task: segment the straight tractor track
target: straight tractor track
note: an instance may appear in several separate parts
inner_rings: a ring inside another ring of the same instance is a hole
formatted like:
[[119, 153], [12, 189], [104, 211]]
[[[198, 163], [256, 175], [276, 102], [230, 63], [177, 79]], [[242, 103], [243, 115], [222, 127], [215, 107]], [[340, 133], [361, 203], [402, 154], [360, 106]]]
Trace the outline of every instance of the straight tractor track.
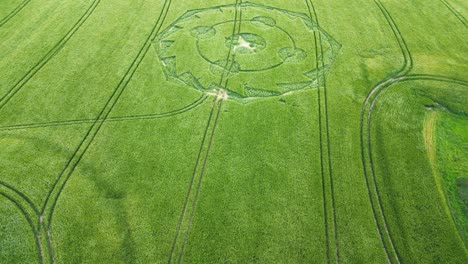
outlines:
[[453, 14], [458, 19], [459, 19], [462, 24], [466, 27], [468, 27], [468, 22], [466, 18], [450, 4], [448, 1], [444, 0], [440, 0]]
[[[192, 174], [182, 210], [177, 223], [176, 230], [170, 253], [168, 259], [169, 264], [174, 262], [181, 263], [183, 259], [187, 243], [189, 238], [190, 230], [194, 217], [203, 180], [206, 169], [208, 159], [221, 111], [224, 98], [222, 98], [222, 93], [225, 92], [221, 89], [214, 100], [208, 119], [197, 156], [195, 166]], [[228, 52], [225, 66], [219, 82], [219, 86], [222, 86], [224, 81], [224, 87], [227, 87], [231, 70], [235, 59], [235, 52], [233, 55], [231, 47]], [[239, 34], [241, 30], [242, 12], [242, 0], [236, 0], [235, 7], [235, 14], [233, 30], [230, 38], [234, 41], [234, 36], [236, 32]], [[197, 176], [202, 158], [202, 154], [205, 149], [202, 166], [198, 178]], [[211, 123], [213, 123], [209, 139], [206, 138], [210, 130]], [[197, 180], [197, 186], [193, 195], [194, 184]], [[181, 238], [181, 232], [183, 232], [183, 238]], [[189, 214], [188, 219], [185, 214]], [[191, 212], [187, 212], [189, 208]], [[190, 203], [192, 205], [188, 207]], [[216, 112], [216, 107], [218, 108]]]
[[[104, 122], [122, 122], [140, 120], [158, 119], [161, 118], [172, 117], [178, 115], [183, 114], [201, 105], [208, 97], [206, 95], [202, 95], [193, 102], [179, 109], [157, 114], [150, 114], [134, 115], [111, 117], [107, 118]], [[75, 120], [71, 120], [57, 121], [38, 123], [22, 124], [14, 125], [0, 126], [0, 131], [7, 131], [38, 128], [64, 126], [75, 125], [95, 123], [95, 119], [77, 119]], [[103, 119], [98, 120], [102, 121]]]
[[215, 101], [213, 101], [211, 109], [202, 139], [200, 147], [198, 152], [194, 170], [190, 179], [188, 190], [186, 196], [182, 210], [177, 223], [175, 236], [172, 244], [171, 251], [169, 256], [168, 263], [172, 263], [172, 258], [174, 254], [177, 242], [182, 224], [186, 211], [189, 202], [189, 198], [192, 190], [199, 162], [200, 162], [201, 156], [202, 151], [205, 144], [206, 137], [208, 133], [215, 107]]
[[[181, 264], [185, 249], [185, 248], [189, 235], [189, 233], [195, 210], [197, 204], [203, 178], [210, 150], [221, 111], [223, 99], [215, 98], [213, 102], [200, 146], [192, 176], [191, 176], [187, 193], [181, 213], [179, 217], [173, 242], [171, 247], [171, 251], [168, 259], [168, 263], [172, 263], [174, 260], [173, 258], [177, 257], [177, 262]], [[208, 145], [203, 160], [203, 166], [201, 170], [200, 175], [197, 180], [197, 188], [196, 186], [194, 197], [190, 197], [192, 194], [202, 158], [202, 154], [208, 140]], [[184, 234], [182, 242], [179, 242], [181, 230], [183, 229], [184, 221], [187, 221], [186, 216], [188, 209], [190, 209], [190, 213], [188, 221], [185, 226]], [[207, 138], [211, 126], [211, 133], [208, 139]], [[188, 207], [191, 199], [192, 198], [191, 208]], [[216, 112], [215, 110], [217, 106], [218, 110]], [[182, 245], [178, 244], [182, 243]]]
[[31, 0], [25, 0], [22, 2], [13, 10], [7, 16], [0, 20], [0, 28], [3, 26], [20, 12], [24, 7], [28, 5]]
[[[335, 253], [336, 263], [339, 263], [340, 259], [339, 251], [338, 228], [337, 224], [336, 211], [335, 190], [334, 185], [331, 154], [330, 137], [329, 131], [330, 123], [329, 125], [328, 104], [328, 92], [325, 71], [322, 74], [324, 89], [323, 93], [324, 93], [325, 118], [325, 125], [327, 148], [327, 155], [328, 163], [329, 177], [331, 196], [331, 204], [333, 211], [333, 225], [335, 245]], [[325, 67], [324, 56], [323, 58], [324, 51], [322, 39], [322, 35], [319, 33], [319, 38], [321, 58], [321, 67], [323, 68]], [[312, 0], [310, 0], [311, 5], [313, 9], [315, 15], [317, 26], [321, 27], [320, 26], [319, 20], [314, 7]]]
[[219, 99], [217, 103], [218, 107], [213, 127], [211, 131], [210, 137], [207, 148], [199, 181], [197, 187], [194, 200], [192, 204], [193, 209], [191, 212], [188, 224], [188, 227], [185, 234], [184, 233], [184, 238], [181, 251], [179, 257], [179, 263], [181, 263], [184, 255], [185, 249], [189, 236], [190, 228], [194, 217], [199, 195], [201, 189], [201, 185], [203, 181], [203, 177], [206, 171], [207, 163], [209, 155], [214, 138], [215, 133], [221, 113], [222, 106], [224, 101], [223, 99]]
[[[335, 192], [331, 159], [331, 151], [329, 130], [330, 124], [329, 126], [328, 105], [328, 96], [326, 82], [326, 76], [324, 72], [323, 73], [322, 79], [323, 77], [324, 92], [325, 120], [325, 124], [327, 152], [329, 179], [331, 195], [331, 204], [333, 211], [333, 224], [335, 247], [335, 253], [336, 263], [339, 263], [340, 259], [339, 251], [338, 230], [336, 214], [336, 209]], [[319, 38], [321, 54], [324, 54], [323, 48], [322, 37], [320, 34]], [[324, 68], [324, 59], [321, 55], [322, 61], [322, 68]], [[317, 19], [317, 25], [318, 23], [318, 17]]]
[[94, 0], [86, 11], [61, 40], [39, 61], [24, 75], [7, 91], [7, 93], [0, 98], [0, 110], [25, 86], [31, 78], [32, 78], [57, 54], [74, 35], [87, 20], [91, 15], [99, 4], [101, 0]]
[[[337, 225], [334, 188], [330, 152], [331, 150], [330, 143], [328, 109], [328, 101], [325, 72], [324, 71], [320, 77], [318, 70], [316, 78], [317, 79], [319, 86], [317, 90], [317, 96], [319, 127], [320, 161], [322, 184], [322, 194], [324, 213], [325, 236], [326, 244], [327, 263], [331, 263], [334, 259], [334, 263], [339, 263], [339, 251]], [[322, 36], [314, 31], [314, 42], [316, 49], [315, 55], [316, 61], [316, 68], [322, 67], [322, 69], [325, 65], [323, 57], [323, 49]], [[320, 26], [315, 6], [311, 0], [305, 0], [308, 10], [310, 18], [316, 22], [317, 26]], [[330, 205], [332, 210], [330, 213], [329, 210], [326, 181], [327, 179], [330, 186]], [[322, 94], [320, 90], [320, 86], [323, 81], [323, 86], [324, 108], [322, 111]], [[333, 247], [330, 241], [330, 229], [333, 230]], [[324, 157], [324, 140], [326, 143], [326, 149], [327, 153], [325, 162]], [[328, 175], [328, 179], [325, 176], [325, 163], [327, 163]], [[325, 127], [325, 140], [323, 138], [323, 131]], [[333, 221], [329, 223], [330, 214]], [[323, 124], [325, 120], [325, 126]], [[321, 112], [323, 111], [325, 115]]]

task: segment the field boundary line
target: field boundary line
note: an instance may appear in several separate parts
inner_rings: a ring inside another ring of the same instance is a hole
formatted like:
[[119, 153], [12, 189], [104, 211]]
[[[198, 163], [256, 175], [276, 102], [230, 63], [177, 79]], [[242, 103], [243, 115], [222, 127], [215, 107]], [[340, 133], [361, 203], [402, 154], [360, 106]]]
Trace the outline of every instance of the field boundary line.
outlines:
[[468, 22], [466, 18], [457, 10], [447, 1], [445, 0], [440, 0], [452, 13], [456, 18], [460, 20], [461, 23], [467, 28], [468, 28]]
[[25, 0], [22, 2], [6, 16], [2, 19], [0, 21], [0, 28], [2, 27], [9, 21], [19, 13], [24, 7], [28, 5], [31, 0]]
[[[464, 243], [464, 239], [460, 233], [458, 229], [457, 223], [455, 218], [455, 214], [452, 213], [451, 207], [449, 203], [449, 197], [445, 187], [445, 185], [443, 177], [437, 156], [437, 144], [438, 140], [436, 135], [439, 128], [437, 128], [438, 119], [440, 119], [441, 111], [431, 111], [425, 115], [423, 125], [423, 133], [424, 145], [430, 165], [433, 176], [433, 178], [438, 195], [443, 205], [445, 215], [451, 219], [452, 227], [459, 236], [460, 240]], [[435, 102], [437, 102], [434, 98], [430, 98]]]
[[23, 88], [26, 83], [32, 78], [58, 53], [75, 34], [91, 15], [99, 4], [101, 0], [94, 0], [83, 15], [80, 18], [70, 29], [55, 46], [50, 49], [46, 55], [41, 59], [24, 75], [0, 98], [0, 110]]
[[[173, 110], [166, 112], [154, 114], [144, 114], [138, 115], [120, 116], [110, 117], [105, 120], [105, 122], [120, 122], [133, 121], [155, 119], [171, 117], [178, 115], [183, 114], [201, 105], [208, 97], [208, 96], [202, 94], [200, 97], [193, 102], [179, 109]], [[49, 122], [37, 123], [22, 124], [14, 125], [0, 126], [0, 131], [10, 131], [24, 129], [31, 129], [38, 128], [51, 127], [86, 124], [94, 123], [95, 119], [74, 119], [76, 120], [53, 121]], [[104, 119], [99, 119], [100, 122]]]
[[[204, 174], [206, 170], [207, 162], [213, 141], [219, 118], [221, 114], [221, 110], [224, 99], [222, 95], [225, 92], [221, 88], [212, 104], [212, 106], [197, 157], [194, 169], [190, 180], [187, 193], [182, 210], [179, 217], [173, 242], [168, 260], [169, 264], [173, 262], [173, 258], [177, 257], [177, 262], [181, 263], [184, 256], [186, 246], [189, 238], [190, 230], [193, 220], [198, 202], [198, 199], [202, 184]], [[224, 83], [224, 87], [227, 87], [229, 79], [229, 75], [232, 70], [236, 53], [232, 54], [232, 48], [229, 48], [225, 65], [219, 83], [220, 87]], [[234, 40], [234, 36], [236, 33], [236, 26], [238, 35], [241, 29], [242, 15], [242, 0], [236, 0], [234, 5], [235, 11], [235, 15], [233, 29], [231, 35], [232, 42]], [[218, 107], [215, 115], [211, 132], [208, 141], [205, 154], [203, 159], [203, 163], [199, 177], [197, 177], [198, 167], [199, 169], [202, 153], [206, 144], [206, 140], [216, 107]], [[197, 181], [197, 185], [191, 205], [188, 219], [184, 216], [188, 213], [186, 208], [189, 204], [194, 186], [195, 181]], [[183, 235], [182, 242], [179, 242], [180, 233], [185, 221], [187, 221]], [[179, 243], [181, 243], [179, 254], [175, 256]], [[226, 70], [228, 69], [227, 77], [226, 74]]]

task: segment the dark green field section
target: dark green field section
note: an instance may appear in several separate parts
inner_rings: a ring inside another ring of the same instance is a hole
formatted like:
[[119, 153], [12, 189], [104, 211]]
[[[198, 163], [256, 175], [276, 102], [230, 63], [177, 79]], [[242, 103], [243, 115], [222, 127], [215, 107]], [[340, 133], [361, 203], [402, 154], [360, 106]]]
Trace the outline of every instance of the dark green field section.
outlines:
[[358, 0], [354, 1], [300, 0], [296, 1], [274, 0], [190, 0], [134, 0], [0, 0], [0, 263], [437, 263], [468, 263], [468, 38], [468, 4], [461, 0]]
[[[448, 207], [444, 186], [445, 182], [439, 172], [442, 168], [432, 167], [437, 166], [438, 162], [431, 166], [431, 156], [439, 154], [436, 150], [442, 142], [438, 141], [432, 133], [437, 133], [438, 128], [436, 124], [431, 124], [433, 116], [448, 114], [455, 116], [465, 114], [467, 99], [461, 96], [465, 92], [465, 87], [454, 84], [439, 83], [431, 81], [416, 81], [410, 83], [398, 84], [384, 94], [375, 109], [373, 133], [374, 137], [376, 173], [381, 176], [377, 180], [382, 192], [382, 200], [384, 208], [389, 208], [387, 212], [390, 231], [395, 236], [400, 238], [396, 247], [417, 249], [417, 252], [428, 252], [422, 256], [410, 251], [401, 253], [407, 255], [408, 259], [418, 259], [424, 263], [431, 262], [434, 258], [433, 254], [439, 250], [444, 250], [436, 254], [438, 263], [459, 263], [464, 262], [466, 249], [453, 221], [451, 213], [452, 209]], [[397, 137], [388, 132], [390, 127], [392, 131], [398, 131], [408, 135], [405, 137]], [[457, 175], [466, 177], [466, 172], [458, 171]], [[451, 90], [452, 96], [447, 96], [447, 90]], [[426, 239], [418, 234], [428, 234]], [[440, 242], [448, 247], [440, 248]], [[410, 151], [406, 146], [412, 146]], [[388, 157], [391, 152], [391, 158], [379, 158]], [[454, 154], [446, 153], [448, 157]], [[434, 240], [435, 235], [438, 239]]]

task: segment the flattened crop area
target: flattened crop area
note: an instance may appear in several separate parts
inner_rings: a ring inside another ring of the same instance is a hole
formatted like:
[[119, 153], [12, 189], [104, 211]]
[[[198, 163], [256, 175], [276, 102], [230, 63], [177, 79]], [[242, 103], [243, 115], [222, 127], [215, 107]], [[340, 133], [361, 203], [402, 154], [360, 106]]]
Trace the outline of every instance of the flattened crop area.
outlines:
[[0, 263], [435, 263], [464, 263], [468, 262], [466, 183], [468, 153], [465, 142], [468, 98], [467, 4], [457, 0], [419, 0], [404, 4], [393, 0], [358, 1], [210, 0], [119, 1], [101, 0], [72, 1], [7, 0], [0, 3]]

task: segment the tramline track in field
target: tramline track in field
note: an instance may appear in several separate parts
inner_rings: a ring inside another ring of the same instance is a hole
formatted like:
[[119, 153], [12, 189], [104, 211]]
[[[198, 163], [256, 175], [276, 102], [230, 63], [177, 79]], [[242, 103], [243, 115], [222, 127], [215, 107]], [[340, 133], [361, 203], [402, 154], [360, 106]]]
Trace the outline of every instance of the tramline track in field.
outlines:
[[54, 58], [57, 53], [61, 50], [93, 13], [95, 11], [101, 0], [94, 0], [86, 11], [67, 33], [43, 58], [39, 61], [9, 89], [0, 99], [0, 112], [8, 103], [28, 82], [32, 78], [52, 59]]
[[[218, 122], [221, 114], [225, 90], [224, 92], [221, 88], [213, 102], [201, 143], [193, 172], [191, 176], [187, 193], [181, 213], [179, 217], [174, 238], [168, 259], [168, 263], [176, 262], [181, 263], [183, 259], [187, 243], [189, 238], [191, 225], [194, 217], [203, 180], [204, 175], [206, 171], [206, 167]], [[225, 66], [219, 82], [219, 86], [227, 87], [229, 80], [229, 75], [234, 63], [235, 55], [230, 47], [228, 52]], [[242, 14], [242, 0], [236, 0], [235, 14], [233, 30], [231, 36], [231, 40], [236, 33], [239, 34], [241, 30]], [[196, 182], [196, 189], [194, 185]], [[208, 132], [209, 135], [207, 139]]]
[[[202, 95], [193, 102], [179, 109], [174, 110], [162, 113], [121, 116], [109, 117], [104, 122], [121, 122], [130, 121], [147, 120], [163, 118], [172, 117], [178, 115], [183, 114], [199, 106], [205, 102], [208, 97], [206, 95]], [[23, 124], [14, 125], [0, 126], [0, 131], [9, 131], [25, 129], [29, 129], [49, 127], [54, 127], [85, 124], [90, 124], [94, 123], [95, 119], [77, 119], [75, 120], [71, 120], [57, 121], [37, 123]]]
[[0, 28], [4, 25], [14, 17], [22, 10], [28, 5], [31, 0], [25, 0], [22, 2], [13, 10], [6, 16], [4, 18], [0, 20]]

